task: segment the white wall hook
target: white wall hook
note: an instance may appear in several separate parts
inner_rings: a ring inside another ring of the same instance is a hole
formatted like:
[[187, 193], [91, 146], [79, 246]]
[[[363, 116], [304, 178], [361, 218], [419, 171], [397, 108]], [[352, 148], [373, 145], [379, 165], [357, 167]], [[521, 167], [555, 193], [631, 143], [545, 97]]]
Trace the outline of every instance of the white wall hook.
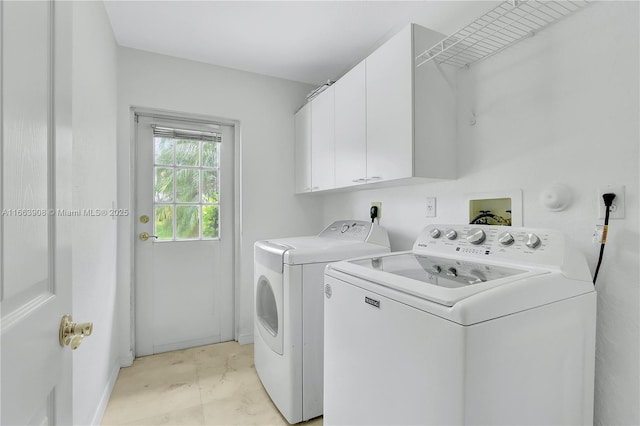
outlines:
[[541, 191], [540, 196], [540, 201], [549, 211], [561, 211], [567, 208], [570, 204], [572, 200], [572, 194], [570, 188], [564, 184], [560, 183], [556, 183]]

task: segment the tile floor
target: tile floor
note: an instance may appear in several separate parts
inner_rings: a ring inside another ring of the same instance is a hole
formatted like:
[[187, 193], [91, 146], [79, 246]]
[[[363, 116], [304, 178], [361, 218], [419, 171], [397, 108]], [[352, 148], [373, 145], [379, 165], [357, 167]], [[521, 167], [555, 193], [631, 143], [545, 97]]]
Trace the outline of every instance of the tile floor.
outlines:
[[[101, 425], [288, 425], [268, 396], [258, 377], [253, 364], [253, 345], [239, 345], [236, 341], [160, 354], [136, 359], [131, 367], [121, 369]], [[305, 426], [322, 426], [322, 417], [301, 424]]]

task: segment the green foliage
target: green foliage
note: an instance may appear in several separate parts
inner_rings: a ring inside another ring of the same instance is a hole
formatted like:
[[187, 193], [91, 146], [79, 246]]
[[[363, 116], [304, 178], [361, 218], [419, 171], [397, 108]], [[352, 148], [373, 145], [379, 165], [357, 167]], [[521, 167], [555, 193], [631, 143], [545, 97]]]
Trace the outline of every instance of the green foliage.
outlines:
[[203, 238], [217, 238], [219, 226], [218, 222], [219, 218], [218, 212], [219, 206], [217, 205], [202, 205], [203, 221]]
[[173, 206], [156, 206], [155, 223], [155, 231], [157, 236], [159, 240], [165, 240], [173, 238]]
[[181, 239], [190, 239], [199, 237], [199, 232], [200, 218], [198, 206], [176, 206], [176, 238]]
[[[205, 170], [180, 167], [184, 166], [212, 168], [217, 167], [218, 143], [177, 139], [155, 138], [155, 162], [159, 165], [165, 165], [170, 167], [155, 167], [155, 191], [154, 198], [156, 202], [165, 203], [177, 202], [190, 204], [174, 206], [170, 205], [156, 206], [155, 232], [159, 239], [173, 239], [173, 217], [175, 212], [176, 226], [176, 238], [198, 238], [202, 226], [202, 238], [217, 238], [219, 233], [219, 199], [217, 177], [217, 169]], [[201, 195], [200, 188], [201, 178], [203, 187]], [[175, 195], [174, 192], [174, 170], [175, 172]], [[203, 202], [201, 210], [199, 204]]]

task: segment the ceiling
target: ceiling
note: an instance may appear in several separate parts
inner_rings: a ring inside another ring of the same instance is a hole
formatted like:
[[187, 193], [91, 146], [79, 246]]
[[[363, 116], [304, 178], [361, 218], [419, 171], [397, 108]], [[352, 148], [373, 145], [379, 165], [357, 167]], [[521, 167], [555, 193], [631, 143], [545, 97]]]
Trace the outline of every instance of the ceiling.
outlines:
[[311, 84], [319, 84], [339, 77], [407, 23], [413, 22], [446, 34], [453, 32], [497, 5], [499, 1], [156, 1], [104, 1], [118, 45]]

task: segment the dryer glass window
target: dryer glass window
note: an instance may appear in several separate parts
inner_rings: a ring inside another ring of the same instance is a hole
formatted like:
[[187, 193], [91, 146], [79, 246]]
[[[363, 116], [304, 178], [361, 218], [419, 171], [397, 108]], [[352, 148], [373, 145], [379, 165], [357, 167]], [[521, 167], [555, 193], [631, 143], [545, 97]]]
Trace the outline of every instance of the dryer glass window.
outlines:
[[268, 332], [275, 338], [278, 334], [278, 315], [275, 297], [269, 281], [263, 276], [258, 281], [256, 293], [256, 301], [257, 315], [259, 320]]
[[219, 211], [220, 207], [219, 188], [219, 145], [222, 139], [217, 133], [205, 132], [197, 132], [185, 133], [181, 130], [161, 128], [154, 128], [154, 235], [158, 235], [158, 241], [172, 241], [214, 239], [219, 239]]
[[408, 253], [400, 255], [395, 255], [349, 261], [351, 263], [372, 269], [406, 277], [433, 285], [450, 288], [458, 288], [525, 273], [526, 271], [503, 267], [464, 261], [444, 258], [423, 256]]

